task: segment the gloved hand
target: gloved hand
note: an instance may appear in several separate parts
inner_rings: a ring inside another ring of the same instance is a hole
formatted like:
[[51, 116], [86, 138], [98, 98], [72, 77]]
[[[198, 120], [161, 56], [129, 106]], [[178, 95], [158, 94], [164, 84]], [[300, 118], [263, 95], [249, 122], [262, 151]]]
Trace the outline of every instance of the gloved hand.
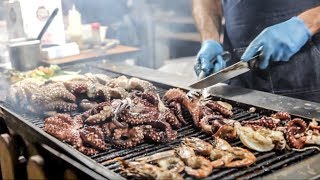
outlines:
[[297, 17], [294, 17], [282, 23], [277, 24], [267, 28], [260, 33], [249, 45], [241, 58], [245, 62], [249, 61], [251, 57], [253, 57], [261, 47], [262, 52], [259, 59], [259, 69], [265, 69], [269, 64], [271, 60], [276, 62], [281, 61], [288, 61], [292, 55], [298, 52], [301, 48], [308, 40], [311, 36], [311, 32], [302, 20]]
[[[223, 59], [221, 55], [223, 53], [223, 49], [221, 45], [217, 41], [213, 40], [208, 40], [203, 42], [200, 51], [198, 52], [196, 65], [195, 63], [194, 68], [194, 69], [198, 77], [201, 71], [205, 71], [205, 76], [207, 76], [214, 72], [216, 72], [226, 67], [226, 63]], [[212, 61], [213, 59], [217, 59], [213, 62]]]

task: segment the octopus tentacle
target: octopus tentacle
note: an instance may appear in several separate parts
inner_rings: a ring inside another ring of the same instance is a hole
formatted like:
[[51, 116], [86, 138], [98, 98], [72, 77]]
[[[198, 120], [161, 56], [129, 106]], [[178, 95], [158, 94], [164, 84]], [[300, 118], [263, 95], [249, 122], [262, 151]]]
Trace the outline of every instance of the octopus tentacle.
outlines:
[[305, 144], [305, 140], [302, 138], [298, 138], [295, 136], [299, 135], [304, 134], [307, 128], [307, 125], [305, 121], [299, 118], [296, 118], [288, 122], [287, 126], [287, 130], [286, 137], [289, 145], [295, 148], [299, 149], [303, 148]]
[[166, 109], [161, 112], [160, 112], [158, 120], [167, 122], [168, 123], [174, 128], [176, 129], [181, 127], [182, 126], [182, 122], [181, 124], [180, 122], [176, 117], [173, 112], [169, 109]]
[[183, 116], [182, 111], [181, 104], [180, 104], [176, 102], [171, 102], [169, 105], [169, 106], [172, 110], [177, 118], [180, 122], [180, 123], [184, 124], [188, 124], [187, 123]]
[[176, 102], [184, 106], [188, 110], [191, 115], [195, 125], [197, 126], [195, 127], [199, 127], [199, 125], [201, 114], [202, 113], [198, 101], [194, 100], [191, 100], [188, 98], [186, 93], [179, 89], [171, 89], [167, 91], [163, 97], [164, 104], [165, 103], [168, 107], [171, 102]]
[[62, 112], [69, 112], [75, 110], [76, 110], [77, 106], [75, 103], [70, 103], [62, 101], [54, 101], [44, 105], [43, 107], [45, 111], [53, 111], [51, 110]]
[[87, 126], [80, 130], [80, 136], [84, 142], [90, 145], [95, 148], [99, 149], [100, 150], [104, 150], [104, 151], [108, 149], [107, 145], [104, 140], [104, 136], [102, 131], [100, 127], [96, 126]]
[[242, 122], [242, 125], [255, 125], [265, 127], [270, 129], [274, 129], [278, 127], [280, 123], [280, 120], [276, 118], [269, 117], [263, 116], [263, 117], [257, 120], [253, 120], [245, 121]]
[[211, 125], [210, 122], [213, 122], [217, 120], [223, 119], [224, 118], [220, 115], [208, 115], [204, 117], [203, 117], [200, 122], [199, 124], [200, 124], [201, 129], [205, 132], [209, 134], [214, 134], [212, 133], [218, 131], [214, 128], [215, 127]]
[[115, 129], [113, 134], [113, 138], [112, 141], [115, 146], [123, 148], [128, 148], [137, 146], [139, 144], [143, 143], [144, 137], [143, 129], [140, 127], [134, 127], [130, 129], [129, 128], [123, 129]]
[[271, 115], [271, 117], [279, 119], [283, 121], [288, 120], [292, 119], [291, 118], [291, 115], [287, 112], [278, 112], [276, 113]]
[[216, 102], [212, 101], [208, 101], [205, 105], [206, 106], [213, 110], [217, 111], [224, 115], [229, 117], [233, 115], [233, 112], [225, 107]]
[[88, 83], [85, 81], [65, 81], [67, 82], [63, 82], [63, 83], [67, 90], [74, 94], [82, 94], [87, 92], [88, 87]]
[[214, 138], [215, 137], [219, 137], [225, 139], [236, 139], [237, 137], [236, 129], [234, 127], [235, 120], [225, 119], [220, 119], [213, 121], [212, 126], [212, 130]]
[[159, 120], [150, 120], [144, 123], [147, 125], [153, 126], [152, 127], [161, 130], [159, 131], [163, 131], [165, 136], [164, 141], [166, 142], [175, 140], [177, 137], [177, 132], [173, 130], [170, 124], [166, 122]]

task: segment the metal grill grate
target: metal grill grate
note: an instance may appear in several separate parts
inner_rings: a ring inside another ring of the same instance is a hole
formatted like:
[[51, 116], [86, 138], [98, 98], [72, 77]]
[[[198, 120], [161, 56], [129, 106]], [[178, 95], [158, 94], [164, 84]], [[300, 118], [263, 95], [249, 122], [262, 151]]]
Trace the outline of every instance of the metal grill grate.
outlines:
[[[257, 158], [257, 162], [249, 167], [243, 168], [215, 169], [212, 174], [205, 179], [233, 179], [237, 178], [242, 179], [248, 179], [268, 174], [276, 171], [282, 168], [298, 162], [311, 156], [317, 154], [317, 150], [308, 150], [303, 152], [296, 152], [292, 151], [286, 152], [270, 152], [264, 153], [254, 152]], [[172, 142], [164, 144], [150, 144], [145, 143], [133, 148], [120, 150], [116, 149], [112, 149], [90, 157], [91, 159], [107, 168], [115, 173], [119, 173], [119, 163], [114, 159], [120, 157], [125, 160], [133, 160], [148, 155], [169, 150], [178, 146], [182, 138], [187, 137], [197, 137], [210, 142], [211, 137], [202, 132], [194, 127], [191, 122], [192, 122], [191, 116], [185, 113], [187, 122], [189, 120], [189, 124], [178, 130], [178, 139]], [[233, 111], [234, 113], [232, 119], [240, 121], [259, 119], [267, 110], [263, 110], [258, 113], [250, 113], [242, 108], [246, 106], [238, 103], [231, 103], [234, 107]], [[43, 128], [43, 120], [36, 116], [28, 114], [15, 112], [23, 118], [39, 128]], [[111, 72], [105, 71], [101, 72], [108, 75], [111, 77], [117, 77], [119, 74]], [[158, 92], [162, 97], [166, 90], [167, 89], [163, 89], [158, 84]], [[244, 147], [240, 141], [236, 141], [231, 143], [234, 146]], [[3, 106], [13, 110], [4, 103]], [[184, 172], [183, 176], [188, 179], [188, 177]]]

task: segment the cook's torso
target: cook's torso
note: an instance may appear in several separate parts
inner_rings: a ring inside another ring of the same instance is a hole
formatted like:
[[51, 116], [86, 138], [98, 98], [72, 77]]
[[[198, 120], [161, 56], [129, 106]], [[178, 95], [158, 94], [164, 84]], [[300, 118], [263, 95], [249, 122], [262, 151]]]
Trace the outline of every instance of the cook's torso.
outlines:
[[[320, 5], [320, 0], [234, 0], [222, 0], [225, 20], [224, 43], [224, 49], [233, 53], [233, 59], [228, 64], [232, 64], [239, 60], [245, 49], [254, 38], [265, 28], [287, 20], [307, 10]], [[274, 63], [266, 70], [255, 70], [240, 76], [230, 81], [230, 84], [265, 91], [292, 96], [295, 97], [295, 93], [299, 99], [299, 94], [303, 94], [316, 91], [320, 91], [320, 71], [318, 70], [320, 67], [320, 51], [314, 44], [319, 42], [315, 42], [317, 38], [313, 38], [313, 41], [309, 41], [289, 62]]]

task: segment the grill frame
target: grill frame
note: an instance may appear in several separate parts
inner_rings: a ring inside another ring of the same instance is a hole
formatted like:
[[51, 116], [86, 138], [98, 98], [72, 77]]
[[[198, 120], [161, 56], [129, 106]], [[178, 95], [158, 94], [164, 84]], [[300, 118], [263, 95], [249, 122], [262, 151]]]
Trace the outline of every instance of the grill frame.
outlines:
[[[108, 169], [112, 169], [116, 165], [110, 165], [106, 162], [107, 158], [104, 154], [106, 154], [109, 152], [101, 153], [93, 157], [86, 156], [74, 149], [68, 144], [64, 143], [43, 131], [39, 126], [40, 125], [30, 121], [20, 113], [18, 113], [6, 106], [5, 101], [0, 104], [0, 113], [9, 128], [16, 132], [17, 132], [30, 141], [30, 142], [40, 144], [45, 144], [57, 150], [69, 155], [79, 162], [83, 164], [92, 169], [103, 176], [109, 179], [124, 179], [123, 177]], [[138, 152], [144, 149], [144, 147], [150, 147], [154, 149], [158, 149], [159, 153], [162, 149], [159, 150], [159, 146], [165, 149], [171, 148], [170, 144], [176, 144], [178, 141], [167, 144], [160, 145], [148, 144], [144, 144], [132, 149], [137, 152], [138, 157], [147, 155], [144, 151]], [[245, 173], [242, 169], [236, 168], [223, 170], [218, 173], [213, 173], [214, 175], [209, 177], [209, 179], [226, 178], [236, 178], [236, 176], [223, 176], [223, 174], [227, 175], [231, 172], [236, 171], [237, 174]], [[226, 99], [216, 97], [216, 100], [220, 100], [224, 101], [229, 102], [233, 105], [239, 106], [247, 108], [247, 109], [253, 105], [245, 104]], [[258, 113], [263, 113], [264, 115], [268, 115], [274, 112], [274, 111], [267, 109], [256, 107]], [[195, 135], [208, 138], [208, 136], [196, 129], [190, 124], [187, 129], [191, 129], [190, 131], [198, 131]], [[155, 86], [163, 88], [172, 88], [172, 86], [155, 82], [152, 82]], [[113, 74], [120, 75], [124, 75], [124, 74], [112, 72], [111, 71], [101, 70], [101, 72], [108, 75]], [[109, 155], [109, 156], [119, 157], [114, 154], [115, 153], [121, 154], [122, 153], [113, 149], [114, 153]], [[239, 114], [237, 118], [244, 118], [246, 113], [243, 112]], [[297, 153], [300, 154], [312, 154], [314, 150], [309, 150], [303, 153]], [[261, 164], [268, 164], [270, 160], [261, 162]], [[123, 154], [130, 152], [130, 150], [120, 150], [124, 151]], [[286, 155], [273, 157], [278, 158], [288, 156]], [[259, 117], [257, 115], [250, 115], [251, 119], [255, 116]], [[245, 179], [253, 177], [253, 173]], [[272, 155], [263, 155], [267, 158]], [[92, 71], [91, 66], [87, 71]], [[257, 172], [261, 174], [265, 174], [265, 172]], [[268, 154], [275, 154], [275, 152], [271, 152]], [[256, 168], [250, 166], [248, 169]], [[185, 132], [182, 127], [182, 131], [188, 134], [188, 132]], [[232, 144], [235, 145], [240, 143], [238, 142]], [[153, 150], [151, 154], [156, 153]], [[276, 167], [277, 163], [272, 166]], [[100, 163], [96, 163], [99, 159]], [[288, 158], [283, 160], [288, 161]], [[262, 169], [263, 171], [268, 170], [266, 169]], [[289, 153], [294, 154], [293, 151]], [[72, 67], [75, 68], [80, 68], [78, 67]], [[300, 158], [298, 157], [293, 157], [294, 158]], [[282, 159], [278, 160], [281, 161]]]

